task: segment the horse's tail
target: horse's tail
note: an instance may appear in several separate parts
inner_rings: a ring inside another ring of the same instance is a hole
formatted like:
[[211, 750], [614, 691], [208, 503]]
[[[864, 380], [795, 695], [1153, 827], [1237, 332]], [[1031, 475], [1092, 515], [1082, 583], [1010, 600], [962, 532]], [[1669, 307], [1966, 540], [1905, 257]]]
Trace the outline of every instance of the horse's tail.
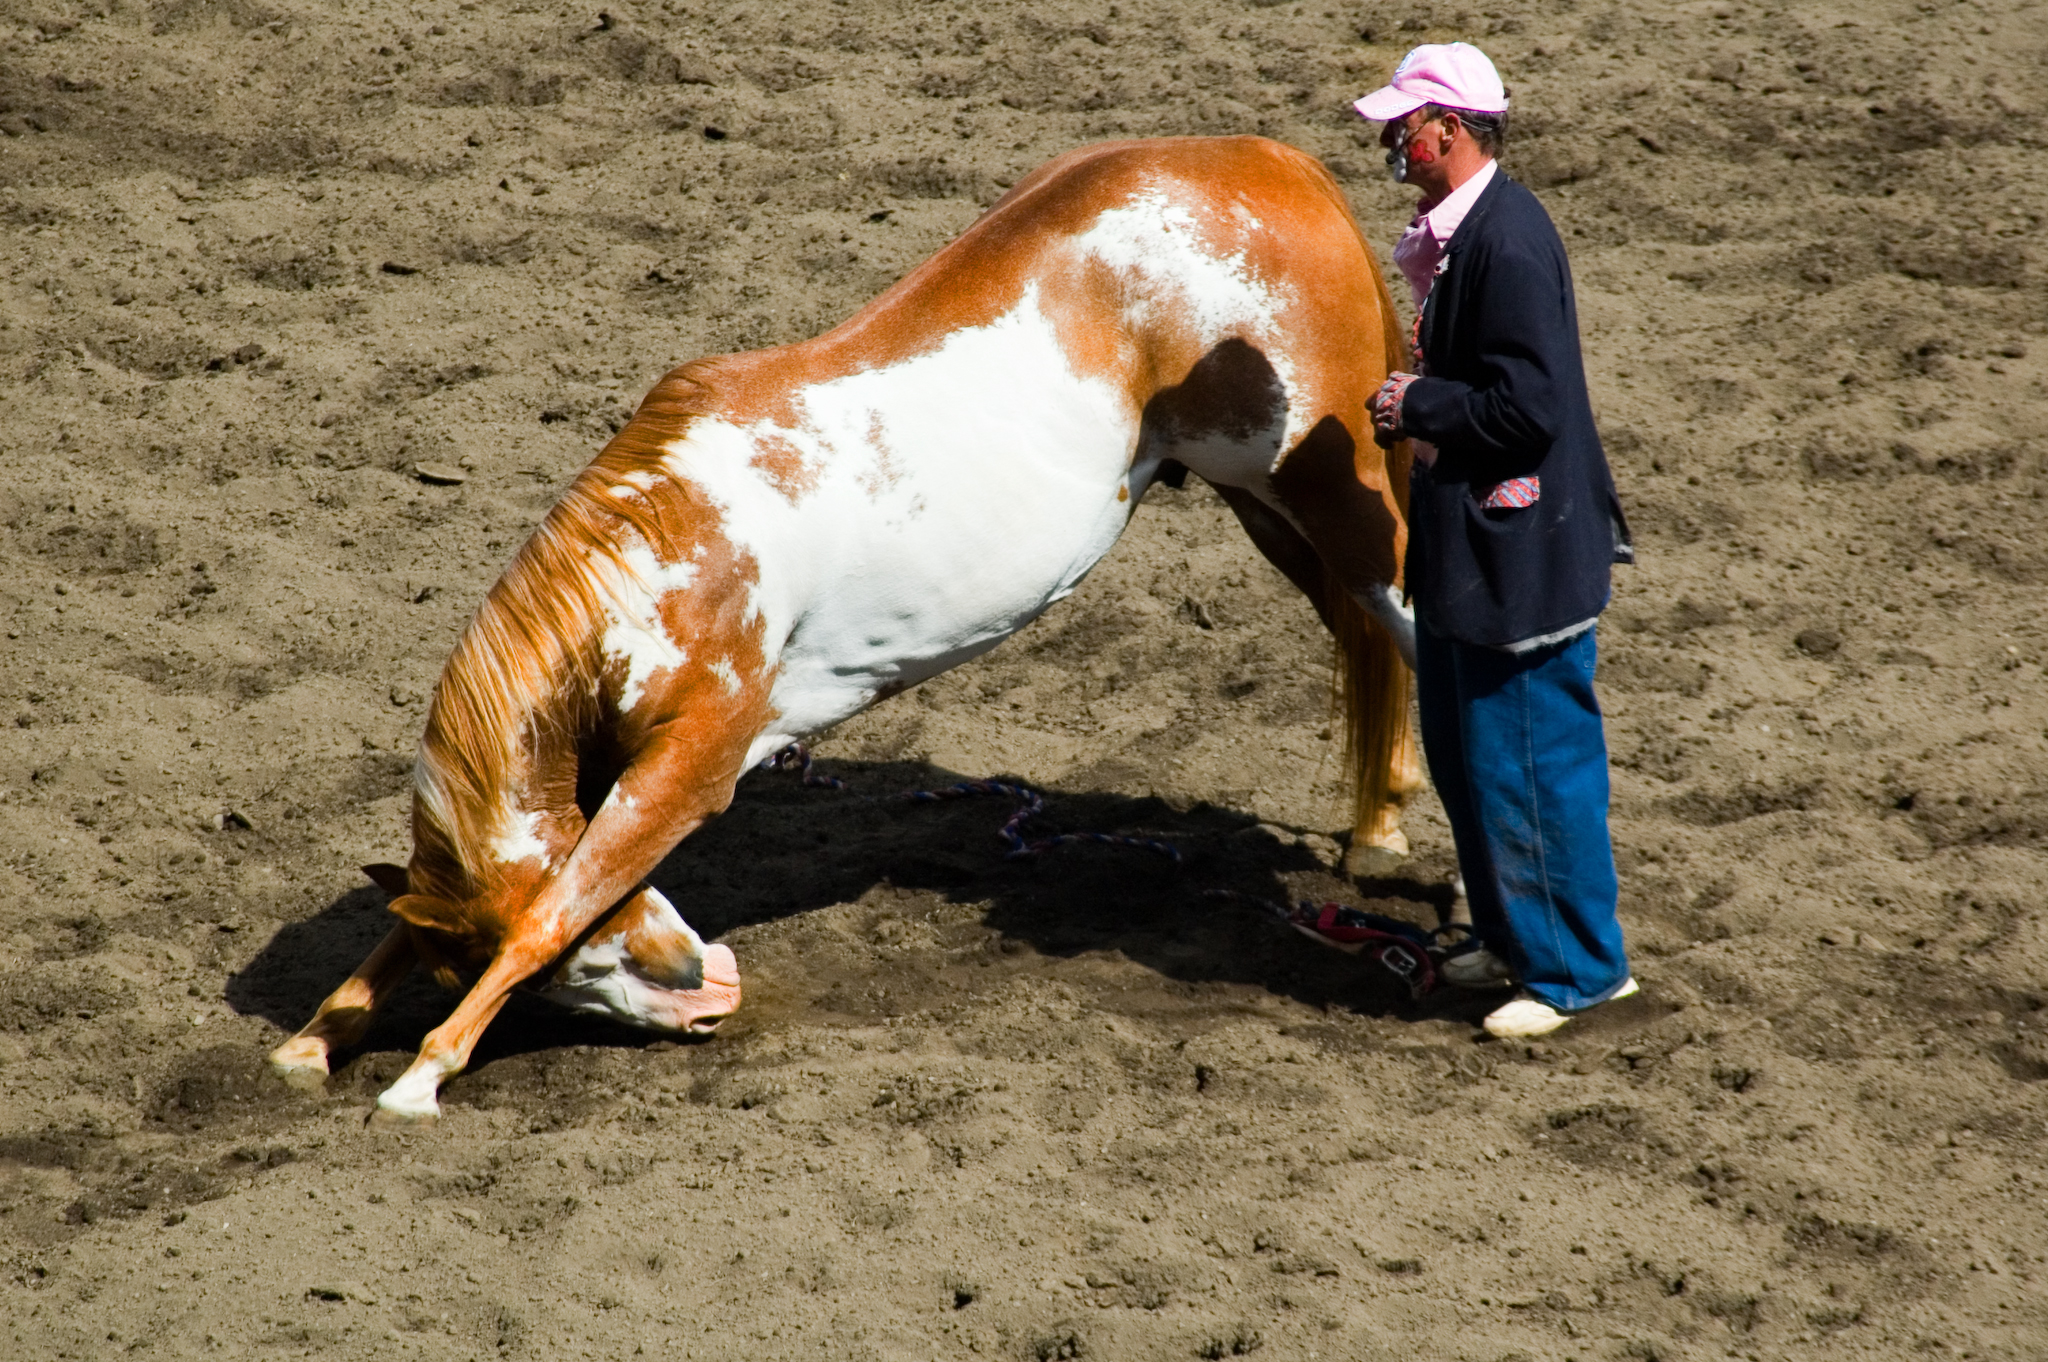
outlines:
[[[1354, 851], [1365, 840], [1394, 832], [1397, 799], [1414, 783], [1415, 754], [1406, 748], [1409, 738], [1407, 717], [1412, 677], [1396, 643], [1379, 621], [1366, 611], [1334, 576], [1326, 574], [1325, 597], [1337, 646], [1333, 701], [1341, 705], [1343, 720], [1343, 760], [1354, 791]], [[1383, 276], [1372, 270], [1382, 324], [1384, 374], [1411, 367], [1408, 343]], [[1402, 521], [1392, 563], [1399, 574], [1404, 547], [1412, 446], [1404, 440], [1385, 452], [1386, 485]], [[1367, 258], [1377, 264], [1368, 247]]]
[[1404, 752], [1411, 678], [1394, 640], [1333, 575], [1327, 578], [1326, 596], [1337, 647], [1334, 700], [1341, 704], [1343, 727], [1343, 763], [1354, 790], [1354, 848], [1381, 828], [1390, 827], [1397, 797], [1396, 768], [1410, 764], [1413, 755]]

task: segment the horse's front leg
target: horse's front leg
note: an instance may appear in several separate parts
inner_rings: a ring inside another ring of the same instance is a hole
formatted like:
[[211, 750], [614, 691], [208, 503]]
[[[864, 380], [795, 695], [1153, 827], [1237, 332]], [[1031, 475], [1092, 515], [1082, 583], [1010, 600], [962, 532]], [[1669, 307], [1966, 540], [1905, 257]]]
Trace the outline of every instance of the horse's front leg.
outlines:
[[291, 1087], [309, 1091], [321, 1088], [329, 1076], [331, 1053], [356, 1044], [367, 1030], [377, 1007], [407, 974], [417, 958], [410, 923], [398, 922], [351, 976], [322, 1003], [315, 1015], [297, 1034], [274, 1050], [268, 1059], [273, 1072]]
[[503, 1005], [511, 989], [559, 958], [601, 918], [620, 906], [676, 843], [730, 803], [746, 741], [729, 727], [723, 741], [694, 741], [672, 734], [706, 731], [712, 725], [675, 724], [649, 743], [626, 769], [583, 833], [565, 865], [508, 924], [494, 958], [448, 1020], [426, 1037], [414, 1062], [379, 1098], [373, 1120], [382, 1125], [430, 1120], [439, 1114], [438, 1090], [443, 1081], [465, 1068], [482, 1032]]

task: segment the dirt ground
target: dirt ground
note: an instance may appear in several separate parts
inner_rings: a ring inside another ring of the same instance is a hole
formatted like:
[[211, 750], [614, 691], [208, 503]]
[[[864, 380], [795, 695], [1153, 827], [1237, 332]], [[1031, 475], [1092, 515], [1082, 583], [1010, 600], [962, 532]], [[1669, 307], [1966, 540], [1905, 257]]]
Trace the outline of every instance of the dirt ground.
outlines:
[[[2043, 583], [2048, 576], [2048, 13], [2037, 0], [1333, 6], [1204, 0], [446, 5], [8, 0], [0, 6], [0, 720], [0, 1352], [12, 1357], [732, 1358], [2021, 1359], [2048, 1356], [2048, 955]], [[739, 952], [749, 1003], [715, 1042], [683, 1047], [514, 1003], [427, 1131], [366, 1131], [368, 1104], [450, 1002], [418, 981], [319, 1098], [277, 1086], [262, 1057], [368, 949], [385, 914], [355, 865], [405, 858], [406, 780], [424, 698], [461, 623], [554, 495], [671, 364], [821, 331], [957, 232], [1024, 170], [1104, 136], [1261, 131], [1325, 158], [1383, 249], [1410, 210], [1348, 106], [1418, 40], [1482, 43], [1515, 91], [1509, 170], [1538, 189], [1573, 249], [1595, 402], [1641, 548], [1601, 629], [1625, 918], [1645, 993], [1530, 1047], [1484, 1043], [1472, 998], [1406, 999], [1386, 977], [1205, 892], [1334, 897], [1427, 922], [1448, 904], [1448, 834], [1425, 798], [1406, 877], [1354, 887], [1332, 873], [1341, 827], [1325, 639], [1207, 490], [1159, 491], [1079, 593], [997, 652], [850, 723], [818, 748], [825, 767], [866, 793], [1008, 772], [1050, 792], [1044, 826], [1171, 835], [1187, 863], [1096, 845], [1005, 862], [1001, 803], [873, 804], [764, 772], [656, 877], [690, 918]], [[465, 469], [460, 485], [422, 483], [420, 461]]]

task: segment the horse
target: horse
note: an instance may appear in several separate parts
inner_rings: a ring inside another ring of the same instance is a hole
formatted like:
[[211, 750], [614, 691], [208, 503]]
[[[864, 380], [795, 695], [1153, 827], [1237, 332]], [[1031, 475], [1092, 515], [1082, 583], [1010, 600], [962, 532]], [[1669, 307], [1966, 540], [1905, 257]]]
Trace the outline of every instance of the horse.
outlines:
[[512, 989], [525, 984], [560, 1005], [670, 1034], [708, 1034], [740, 1004], [740, 974], [729, 947], [705, 944], [647, 876], [679, 841], [730, 804], [738, 778], [767, 756], [995, 646], [1068, 594], [1112, 546], [1152, 482], [1193, 472], [1218, 490], [1263, 553], [1306, 595], [1337, 640], [1348, 766], [1358, 786], [1353, 855], [1401, 856], [1398, 803], [1421, 782], [1406, 721], [1414, 626], [1400, 599], [1409, 449], [1373, 443], [1367, 401], [1407, 349], [1380, 271], [1334, 180], [1316, 159], [1263, 137], [1128, 140], [1075, 149], [1021, 179], [959, 237], [834, 329], [807, 342], [690, 362], [665, 375], [522, 545], [459, 636], [435, 689], [413, 772], [410, 863], [366, 867], [399, 923], [270, 1062], [295, 1087], [324, 1084], [331, 1052], [359, 1042], [377, 1005], [417, 962], [465, 996], [376, 1103], [377, 1123], [425, 1121]]

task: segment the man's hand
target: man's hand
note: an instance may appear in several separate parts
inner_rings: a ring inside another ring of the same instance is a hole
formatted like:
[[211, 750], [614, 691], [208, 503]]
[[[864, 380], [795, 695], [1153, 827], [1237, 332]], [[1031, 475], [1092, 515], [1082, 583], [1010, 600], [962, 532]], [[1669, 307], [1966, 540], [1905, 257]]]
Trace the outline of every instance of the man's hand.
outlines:
[[1370, 401], [1375, 441], [1384, 448], [1406, 437], [1402, 414], [1402, 406], [1406, 390], [1419, 376], [1410, 373], [1394, 372], [1385, 382]]

